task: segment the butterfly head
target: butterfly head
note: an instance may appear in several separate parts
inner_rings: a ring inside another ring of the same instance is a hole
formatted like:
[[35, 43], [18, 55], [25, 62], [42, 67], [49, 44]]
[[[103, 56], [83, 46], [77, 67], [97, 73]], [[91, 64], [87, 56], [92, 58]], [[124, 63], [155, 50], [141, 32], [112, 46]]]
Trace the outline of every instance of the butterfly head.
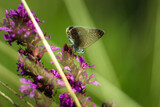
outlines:
[[71, 31], [73, 27], [74, 28], [75, 27], [71, 26], [67, 28], [66, 31], [67, 35], [71, 35]]

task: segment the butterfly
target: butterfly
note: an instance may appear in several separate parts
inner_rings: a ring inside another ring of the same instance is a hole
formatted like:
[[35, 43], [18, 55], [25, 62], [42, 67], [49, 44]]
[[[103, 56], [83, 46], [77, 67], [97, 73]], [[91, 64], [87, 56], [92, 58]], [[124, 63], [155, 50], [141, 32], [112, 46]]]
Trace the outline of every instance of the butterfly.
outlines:
[[72, 26], [68, 27], [66, 30], [66, 34], [67, 32], [69, 42], [70, 42], [76, 52], [77, 51], [79, 53], [84, 53], [84, 49], [88, 47], [94, 43], [98, 40], [104, 35], [104, 31], [103, 31], [99, 29], [92, 29], [84, 27]]

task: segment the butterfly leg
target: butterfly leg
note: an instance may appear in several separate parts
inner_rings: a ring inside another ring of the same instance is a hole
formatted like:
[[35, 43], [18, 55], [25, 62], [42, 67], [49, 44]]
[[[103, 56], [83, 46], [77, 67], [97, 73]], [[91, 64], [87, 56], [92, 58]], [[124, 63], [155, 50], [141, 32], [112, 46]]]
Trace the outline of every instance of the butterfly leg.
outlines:
[[79, 53], [84, 53], [84, 50], [83, 49], [79, 47], [74, 45], [73, 47], [75, 51], [77, 51]]

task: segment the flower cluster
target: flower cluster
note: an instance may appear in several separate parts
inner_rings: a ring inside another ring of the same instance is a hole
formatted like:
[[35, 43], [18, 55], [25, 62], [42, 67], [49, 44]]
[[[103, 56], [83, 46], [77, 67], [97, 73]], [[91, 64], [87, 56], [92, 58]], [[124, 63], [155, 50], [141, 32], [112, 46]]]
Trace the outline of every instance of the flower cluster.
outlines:
[[[86, 85], [91, 83], [92, 84], [97, 85], [101, 85], [96, 81], [91, 81], [91, 80], [94, 76], [94, 74], [88, 76], [86, 70], [84, 70], [90, 67], [93, 67], [94, 65], [89, 66], [84, 60], [83, 57], [75, 55], [72, 50], [72, 47], [67, 47], [69, 46], [65, 45], [62, 50], [62, 52], [58, 52], [60, 55], [55, 56], [59, 59], [59, 63], [64, 66], [63, 70], [66, 71], [65, 74], [65, 75], [71, 86], [73, 90], [77, 95], [80, 101], [83, 102], [85, 96], [86, 90], [85, 92], [86, 86]], [[72, 99], [69, 95], [68, 93], [64, 93], [59, 96], [60, 100], [60, 103], [61, 107], [74, 107], [75, 105]], [[51, 70], [51, 71], [54, 75], [56, 78], [57, 86], [61, 88], [65, 87], [65, 85], [63, 81], [62, 81], [60, 76], [58, 72], [54, 69]], [[77, 65], [75, 64], [75, 60], [80, 64]], [[86, 98], [86, 102], [89, 102], [88, 98]], [[86, 106], [87, 103], [83, 105]], [[94, 107], [94, 104], [93, 105]]]
[[[18, 51], [19, 58], [18, 61], [17, 66], [18, 64], [17, 71], [21, 73], [19, 75], [23, 77], [19, 80], [24, 84], [20, 87], [19, 91], [25, 94], [24, 95], [24, 96], [28, 95], [32, 98], [33, 96], [36, 100], [36, 104], [41, 106], [47, 104], [52, 100], [53, 103], [53, 97], [54, 97], [58, 95], [59, 96], [60, 104], [61, 107], [72, 107], [76, 106], [74, 102], [69, 93], [65, 92], [65, 93], [60, 94], [56, 91], [58, 91], [63, 88], [65, 88], [65, 85], [60, 75], [56, 69], [46, 69], [41, 61], [41, 59], [47, 50], [44, 46], [38, 46], [41, 41], [33, 24], [29, 17], [27, 12], [24, 8], [23, 4], [22, 3], [18, 6], [17, 10], [11, 10], [9, 11], [5, 10], [6, 14], [6, 19], [3, 19], [3, 23], [0, 23], [0, 31], [4, 31], [8, 33], [4, 35], [4, 39], [7, 40], [11, 46], [13, 42], [17, 42], [18, 45], [22, 46]], [[90, 97], [86, 97], [86, 85], [89, 84], [100, 85], [97, 81], [93, 80], [91, 80], [95, 75], [93, 74], [89, 76], [88, 75], [86, 69], [92, 67], [94, 67], [94, 65], [89, 65], [87, 64], [82, 56], [78, 56], [73, 53], [72, 48], [73, 47], [67, 47], [69, 46], [65, 45], [64, 46], [60, 52], [56, 52], [56, 57], [61, 65], [63, 66], [63, 70], [65, 75], [71, 86], [73, 91], [77, 95], [82, 106], [85, 107], [88, 105], [95, 107], [95, 104], [91, 102]], [[57, 51], [61, 48], [53, 46], [50, 46], [53, 51]], [[44, 22], [35, 17], [36, 21], [40, 23]], [[43, 99], [44, 102], [38, 102], [38, 99]], [[50, 101], [46, 103], [46, 101], [49, 97]], [[45, 37], [46, 39], [50, 39], [50, 34], [49, 37]], [[33, 10], [31, 14], [34, 14]], [[52, 65], [55, 62], [51, 62]]]
[[[3, 27], [0, 27], [0, 31], [2, 30], [8, 32], [8, 34], [5, 34], [4, 37], [5, 40], [9, 40], [8, 41], [11, 46], [13, 41], [14, 42], [16, 39], [17, 41], [18, 44], [26, 45], [23, 43], [27, 42], [31, 42], [36, 36], [35, 36], [37, 32], [33, 24], [32, 23], [32, 22], [28, 16], [28, 14], [26, 10], [24, 8], [23, 4], [21, 3], [18, 7], [16, 11], [11, 9], [10, 11], [6, 10], [5, 11], [6, 15], [6, 19], [3, 19]], [[42, 23], [45, 21], [41, 21], [37, 18], [35, 18], [38, 23]], [[34, 14], [33, 10], [32, 13], [33, 14]]]

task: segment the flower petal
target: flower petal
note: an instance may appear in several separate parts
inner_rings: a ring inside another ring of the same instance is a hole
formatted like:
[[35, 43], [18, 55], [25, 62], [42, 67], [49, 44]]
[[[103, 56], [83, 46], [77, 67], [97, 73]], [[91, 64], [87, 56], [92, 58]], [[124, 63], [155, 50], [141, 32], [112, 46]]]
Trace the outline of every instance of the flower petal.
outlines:
[[38, 75], [37, 79], [39, 80], [45, 77], [42, 77], [44, 76], [39, 75]]
[[28, 80], [24, 78], [21, 78], [20, 81], [22, 83], [28, 84], [32, 84], [32, 81]]
[[32, 98], [35, 96], [35, 89], [32, 89], [32, 90], [29, 95], [31, 99]]
[[22, 93], [31, 88], [31, 86], [29, 85], [21, 85], [19, 89], [20, 93], [21, 91]]
[[95, 67], [94, 63], [93, 65], [88, 66], [88, 68], [93, 67]]
[[15, 25], [14, 21], [10, 21], [10, 27], [11, 25], [13, 29], [15, 26]]
[[56, 55], [56, 57], [60, 62], [62, 60], [60, 56], [58, 55]]
[[28, 37], [30, 35], [30, 31], [26, 31], [24, 37]]
[[0, 27], [0, 32], [2, 30], [8, 32], [13, 31], [13, 30], [7, 27]]
[[17, 15], [17, 12], [11, 9], [9, 10], [11, 11], [9, 11], [11, 15]]
[[89, 81], [89, 83], [91, 83], [97, 86], [97, 85], [101, 85], [99, 82], [95, 81]]
[[5, 40], [9, 39], [9, 35], [8, 34], [4, 34], [4, 38]]
[[62, 86], [65, 86], [65, 84], [63, 80], [57, 79], [58, 84]]
[[54, 62], [52, 61], [49, 62], [52, 64], [54, 64]]
[[88, 96], [87, 98], [86, 96], [86, 102], [92, 98]]
[[63, 71], [66, 70], [71, 71], [71, 69], [67, 66], [66, 65], [63, 69]]
[[79, 63], [80, 61], [77, 56], [78, 55], [74, 55], [74, 56]]
[[95, 75], [94, 73], [89, 76], [89, 80], [93, 78]]
[[80, 56], [79, 55], [79, 59], [81, 66], [84, 62], [85, 64], [84, 58]]
[[59, 47], [50, 46], [50, 47], [52, 51], [56, 51], [60, 49]]
[[51, 35], [49, 34], [48, 38], [46, 35], [45, 38], [47, 39], [51, 39]]

